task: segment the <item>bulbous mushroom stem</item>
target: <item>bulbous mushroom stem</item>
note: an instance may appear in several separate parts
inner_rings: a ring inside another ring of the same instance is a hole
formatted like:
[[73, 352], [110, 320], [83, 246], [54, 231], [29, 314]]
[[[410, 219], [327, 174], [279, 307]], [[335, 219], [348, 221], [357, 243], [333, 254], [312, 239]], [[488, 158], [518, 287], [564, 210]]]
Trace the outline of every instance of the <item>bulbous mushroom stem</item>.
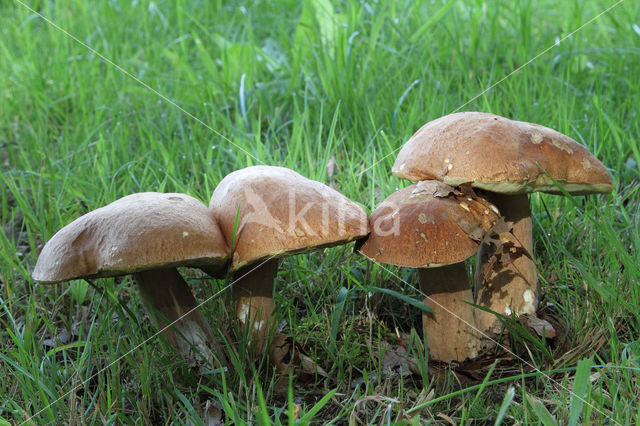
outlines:
[[473, 297], [464, 262], [439, 267], [419, 269], [419, 276], [421, 291], [428, 297], [424, 299], [425, 304], [434, 309], [434, 313], [423, 313], [423, 328], [426, 332], [430, 358], [446, 362], [455, 361], [462, 361], [468, 358], [474, 358], [478, 355], [481, 343], [476, 328], [476, 324], [473, 307], [466, 302], [472, 303]]
[[[234, 273], [232, 278], [234, 282], [232, 294], [237, 317], [243, 325], [248, 327], [251, 331], [251, 339], [255, 349], [259, 353], [264, 351], [267, 339], [274, 325], [273, 314], [274, 307], [273, 300], [274, 281], [277, 273], [278, 259], [271, 259], [257, 267], [251, 265]], [[254, 270], [248, 273], [249, 268]]]
[[208, 368], [212, 365], [225, 367], [227, 363], [226, 357], [222, 348], [216, 340], [188, 285], [175, 268], [152, 270], [138, 273], [134, 275], [146, 309], [156, 326], [161, 329], [163, 335], [189, 366], [199, 369]]
[[[491, 254], [491, 249], [485, 245], [481, 245], [478, 250], [476, 273], [474, 280], [477, 290], [477, 304], [504, 315], [518, 314], [535, 314], [538, 300], [537, 277], [535, 262], [525, 256], [521, 256], [511, 263], [503, 267], [495, 267], [486, 281], [483, 276], [482, 269]], [[533, 256], [532, 223], [528, 198], [526, 194], [516, 195], [508, 195], [486, 192], [481, 194], [498, 208], [506, 220], [514, 223], [512, 232], [518, 243]], [[499, 332], [500, 323], [495, 316], [485, 311], [477, 310], [476, 315], [480, 329], [486, 332]]]

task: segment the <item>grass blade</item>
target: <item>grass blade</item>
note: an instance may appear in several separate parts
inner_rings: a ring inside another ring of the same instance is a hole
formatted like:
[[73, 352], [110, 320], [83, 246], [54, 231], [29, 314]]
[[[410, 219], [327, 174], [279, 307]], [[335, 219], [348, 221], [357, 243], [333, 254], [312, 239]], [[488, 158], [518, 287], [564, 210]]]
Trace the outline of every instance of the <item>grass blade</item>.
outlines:
[[410, 40], [412, 43], [418, 41], [419, 37], [431, 27], [441, 21], [448, 11], [449, 11], [456, 1], [457, 0], [450, 0], [436, 12], [411, 36]]
[[331, 317], [330, 328], [331, 326], [330, 345], [333, 347], [335, 347], [337, 337], [340, 326], [340, 319], [342, 315], [343, 310], [348, 294], [347, 288], [343, 287], [339, 290], [334, 311], [332, 312]]
[[515, 394], [515, 390], [513, 386], [510, 386], [506, 392], [494, 423], [494, 426], [498, 426], [502, 424], [503, 419], [507, 411], [513, 400]]
[[311, 421], [314, 415], [318, 413], [329, 401], [337, 391], [337, 388], [331, 391], [330, 391], [321, 399], [303, 416], [295, 424], [305, 424]]
[[556, 426], [557, 424], [556, 420], [546, 408], [539, 400], [533, 398], [527, 394], [525, 394], [525, 398], [529, 405], [540, 421], [544, 426]]
[[390, 289], [375, 287], [369, 289], [374, 292], [377, 292], [386, 294], [396, 298], [417, 308], [425, 312], [432, 313], [434, 312], [433, 309], [421, 301], [410, 297]]
[[590, 359], [584, 359], [578, 362], [578, 364], [574, 381], [571, 399], [568, 424], [571, 426], [577, 425], [581, 414], [588, 390], [590, 371], [594, 364], [593, 360], [589, 358]]

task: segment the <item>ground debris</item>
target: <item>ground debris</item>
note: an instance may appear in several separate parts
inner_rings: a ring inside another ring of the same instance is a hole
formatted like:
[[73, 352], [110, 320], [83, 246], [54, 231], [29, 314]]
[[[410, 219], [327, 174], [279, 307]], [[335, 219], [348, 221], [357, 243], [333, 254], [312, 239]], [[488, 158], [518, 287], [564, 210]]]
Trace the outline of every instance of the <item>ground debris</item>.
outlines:
[[381, 343], [381, 353], [377, 353], [379, 359], [382, 354], [381, 365], [386, 374], [406, 376], [413, 374], [420, 375], [420, 371], [416, 359], [407, 352], [404, 347], [400, 346], [394, 349], [386, 340]]
[[525, 322], [526, 326], [534, 330], [537, 335], [541, 337], [552, 339], [556, 337], [556, 332], [554, 328], [549, 321], [532, 315], [527, 314], [523, 314], [520, 316]]
[[301, 346], [290, 337], [280, 333], [277, 333], [271, 345], [271, 361], [277, 372], [283, 375], [288, 375], [292, 368], [297, 378], [299, 384], [307, 384], [315, 382], [320, 377], [328, 378], [326, 371], [304, 352]]

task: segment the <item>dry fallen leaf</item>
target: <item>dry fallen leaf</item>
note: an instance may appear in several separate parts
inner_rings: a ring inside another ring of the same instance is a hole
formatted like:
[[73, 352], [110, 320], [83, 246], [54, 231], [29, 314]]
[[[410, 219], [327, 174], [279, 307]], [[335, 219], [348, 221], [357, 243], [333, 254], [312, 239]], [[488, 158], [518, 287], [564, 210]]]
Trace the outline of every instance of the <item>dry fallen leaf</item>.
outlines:
[[539, 336], [552, 339], [556, 336], [556, 332], [552, 324], [545, 320], [528, 314], [524, 314], [520, 317], [524, 317], [527, 326], [533, 329]]
[[482, 227], [480, 223], [473, 221], [466, 220], [460, 215], [455, 212], [452, 212], [451, 215], [452, 218], [462, 230], [466, 233], [468, 237], [477, 242], [481, 241], [485, 238], [486, 232]]
[[220, 407], [216, 404], [209, 400], [206, 401], [203, 417], [203, 423], [208, 426], [215, 426], [224, 425], [224, 420], [222, 411]]
[[472, 187], [472, 182], [466, 182], [459, 185], [460, 190], [465, 196], [470, 197], [474, 199], [483, 199], [477, 196], [475, 192]]
[[420, 371], [417, 362], [414, 357], [407, 353], [405, 349], [401, 346], [394, 350], [388, 342], [383, 341], [381, 345], [382, 353], [382, 367], [385, 372], [396, 372], [403, 376], [408, 376], [412, 374], [420, 375]]
[[443, 413], [439, 413], [435, 416], [444, 420], [448, 423], [455, 426], [457, 423], [453, 421], [453, 419]]
[[[209, 400], [207, 400], [204, 407], [202, 416], [201, 423], [207, 426], [219, 426], [225, 424], [224, 417], [222, 410], [217, 404]], [[186, 423], [189, 426], [195, 426], [193, 419], [188, 419]]]
[[294, 403], [292, 412], [293, 410], [292, 416], [294, 421], [298, 419], [299, 418], [300, 410], [300, 405]]
[[326, 371], [321, 367], [311, 358], [302, 351], [302, 349], [292, 338], [278, 332], [274, 338], [271, 347], [271, 362], [278, 372], [282, 374], [287, 375], [292, 367], [297, 375], [300, 382], [305, 383], [310, 383], [314, 381], [317, 376], [328, 377]]
[[271, 352], [271, 361], [274, 366], [278, 372], [284, 373], [288, 371], [291, 358], [290, 350], [291, 346], [286, 335], [278, 333], [274, 338], [270, 348]]
[[52, 338], [48, 338], [43, 340], [43, 345], [46, 351], [52, 348], [69, 343], [72, 337], [76, 337], [70, 334], [68, 330], [62, 329], [57, 335]]

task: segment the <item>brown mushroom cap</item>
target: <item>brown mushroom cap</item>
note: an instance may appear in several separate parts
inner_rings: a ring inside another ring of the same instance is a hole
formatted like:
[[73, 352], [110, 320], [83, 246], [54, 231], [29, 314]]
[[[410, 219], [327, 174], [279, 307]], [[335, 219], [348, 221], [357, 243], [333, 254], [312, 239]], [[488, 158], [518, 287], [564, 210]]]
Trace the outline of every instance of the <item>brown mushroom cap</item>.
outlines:
[[470, 197], [441, 182], [430, 180], [411, 185], [392, 194], [379, 205], [369, 218], [371, 233], [358, 249], [360, 253], [369, 258], [379, 262], [401, 266], [417, 268], [437, 267], [460, 262], [475, 254], [484, 233], [490, 230], [500, 216], [497, 209], [493, 205], [478, 197]]
[[366, 235], [368, 231], [367, 217], [363, 208], [333, 189], [319, 182], [308, 179], [289, 169], [270, 166], [253, 166], [233, 172], [225, 177], [216, 188], [211, 199], [210, 206], [229, 245], [232, 245], [236, 215], [239, 211], [239, 217], [231, 269], [236, 270], [241, 267], [268, 257], [277, 257], [314, 250], [318, 248], [339, 245]]
[[510, 120], [493, 114], [478, 112], [462, 112], [448, 115], [429, 122], [416, 132], [403, 147], [397, 157], [392, 170], [394, 175], [414, 181], [433, 179], [455, 186], [469, 181], [475, 187], [498, 193], [516, 194], [540, 191], [554, 193], [562, 193], [549, 176], [555, 180], [568, 192], [578, 194], [611, 192], [613, 188], [612, 179], [604, 165], [584, 147], [569, 137], [549, 128], [535, 124]]
[[212, 269], [224, 268], [228, 257], [228, 249], [219, 227], [206, 206], [194, 198], [183, 194], [150, 192], [133, 194], [119, 199], [108, 205], [88, 213], [59, 230], [46, 244], [41, 252], [32, 276], [37, 281], [44, 283], [53, 283], [85, 277], [103, 277], [127, 274], [153, 269], [180, 266], [206, 266]]

